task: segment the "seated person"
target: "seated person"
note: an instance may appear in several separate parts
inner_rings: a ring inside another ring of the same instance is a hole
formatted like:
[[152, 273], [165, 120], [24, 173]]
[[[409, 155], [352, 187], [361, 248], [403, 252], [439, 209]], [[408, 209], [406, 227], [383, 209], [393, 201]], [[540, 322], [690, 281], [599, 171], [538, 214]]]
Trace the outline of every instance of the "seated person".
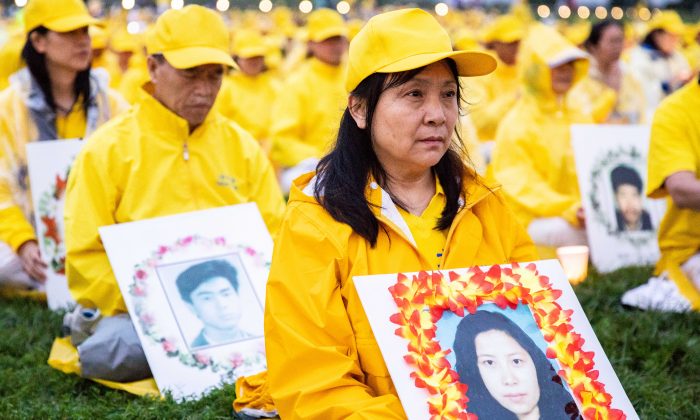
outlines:
[[[234, 67], [234, 62], [228, 53], [229, 33], [219, 14], [204, 7], [192, 5], [179, 10], [170, 9], [161, 15], [147, 41], [148, 61], [151, 83], [145, 86], [144, 98], [128, 112], [104, 126], [93, 135], [77, 157], [68, 182], [65, 215], [68, 283], [72, 295], [82, 307], [98, 310], [104, 318], [97, 325], [95, 332], [81, 343], [75, 342], [80, 360], [80, 371], [83, 376], [122, 382], [139, 380], [150, 376], [144, 356], [98, 232], [98, 227], [227, 205], [255, 202], [270, 232], [274, 235], [280, 222], [285, 205], [271, 165], [257, 141], [236, 124], [211, 110], [222, 82], [225, 66]], [[132, 361], [134, 365], [121, 366], [121, 359]]]
[[647, 195], [651, 198], [667, 198], [667, 210], [659, 226], [658, 239], [661, 256], [656, 266], [655, 275], [646, 283], [625, 293], [622, 297], [622, 304], [648, 310], [682, 312], [700, 309], [700, 118], [700, 81], [696, 80], [689, 83], [662, 101], [653, 118], [650, 141]]
[[242, 312], [237, 271], [230, 263], [224, 260], [211, 260], [191, 266], [177, 276], [176, 284], [182, 300], [186, 302], [191, 310], [204, 325], [197, 337], [190, 344], [191, 348], [220, 344], [224, 344], [252, 337], [254, 335], [239, 328]]
[[636, 170], [627, 166], [621, 165], [611, 171], [611, 179], [615, 200], [615, 212], [618, 232], [629, 231], [648, 231], [653, 229], [649, 213], [643, 209], [643, 204], [641, 195], [642, 191], [642, 180]]
[[570, 141], [570, 124], [591, 122], [588, 118], [577, 109], [567, 105], [566, 98], [572, 87], [586, 75], [588, 64], [586, 54], [572, 44], [552, 28], [539, 25], [531, 29], [523, 47], [521, 59], [525, 88], [521, 97], [499, 125], [492, 160], [493, 175], [502, 185], [506, 197], [536, 245], [540, 246], [541, 252], [556, 247], [586, 244], [585, 223], [576, 173], [573, 151]]

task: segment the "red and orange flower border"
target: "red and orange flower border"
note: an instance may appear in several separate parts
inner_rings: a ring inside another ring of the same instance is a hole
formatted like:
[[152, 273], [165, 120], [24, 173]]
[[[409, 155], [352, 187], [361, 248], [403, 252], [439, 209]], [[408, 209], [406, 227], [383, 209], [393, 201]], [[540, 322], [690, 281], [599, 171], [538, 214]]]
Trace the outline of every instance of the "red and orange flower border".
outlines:
[[612, 396], [606, 392], [604, 384], [598, 381], [599, 372], [595, 369], [593, 352], [583, 350], [584, 338], [574, 330], [571, 320], [573, 310], [562, 308], [556, 301], [562, 294], [561, 290], [554, 289], [548, 277], [540, 275], [534, 263], [523, 266], [514, 263], [511, 267], [494, 265], [485, 272], [478, 267], [471, 268], [463, 276], [454, 271], [442, 272], [421, 272], [410, 277], [399, 273], [396, 284], [388, 288], [400, 312], [389, 317], [391, 322], [400, 326], [394, 333], [408, 341], [408, 352], [404, 357], [405, 361], [414, 368], [411, 377], [416, 387], [426, 389], [430, 395], [427, 402], [431, 419], [477, 419], [476, 415], [468, 412], [468, 386], [459, 381], [459, 376], [446, 357], [451, 349], [442, 349], [435, 339], [438, 321], [446, 310], [451, 311], [461, 317], [467, 312], [473, 314], [483, 303], [494, 303], [502, 309], [509, 308], [514, 309], [521, 303], [529, 306], [540, 330], [549, 344], [546, 353], [547, 358], [556, 358], [561, 367], [558, 373], [568, 385], [578, 402], [585, 419], [626, 419], [625, 414], [621, 410], [612, 408]]

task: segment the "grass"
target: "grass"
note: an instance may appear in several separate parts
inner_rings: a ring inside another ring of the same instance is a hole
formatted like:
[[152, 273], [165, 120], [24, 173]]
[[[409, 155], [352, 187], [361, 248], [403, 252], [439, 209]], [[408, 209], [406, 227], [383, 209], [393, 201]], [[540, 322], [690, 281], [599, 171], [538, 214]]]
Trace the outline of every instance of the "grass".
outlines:
[[[575, 289], [599, 339], [640, 417], [644, 419], [700, 419], [700, 314], [668, 314], [628, 310], [619, 306], [619, 298], [624, 291], [645, 281], [652, 273], [649, 267], [623, 269], [606, 275], [592, 272], [587, 280]], [[234, 394], [232, 385], [216, 391], [202, 399], [179, 404], [168, 398], [161, 400], [136, 397], [124, 392], [115, 391], [73, 375], [67, 375], [52, 369], [46, 363], [53, 338], [60, 332], [61, 316], [46, 309], [44, 304], [30, 300], [0, 298], [0, 412], [4, 419], [25, 418], [95, 418], [105, 419], [126, 418], [152, 419], [161, 418], [232, 418], [231, 404]]]

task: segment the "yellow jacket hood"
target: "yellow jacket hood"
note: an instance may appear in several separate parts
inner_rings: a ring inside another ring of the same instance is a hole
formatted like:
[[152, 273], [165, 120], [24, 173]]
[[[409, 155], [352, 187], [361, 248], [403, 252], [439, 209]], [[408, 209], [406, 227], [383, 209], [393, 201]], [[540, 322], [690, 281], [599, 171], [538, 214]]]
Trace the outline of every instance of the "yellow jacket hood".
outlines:
[[520, 58], [521, 62], [521, 75], [527, 93], [543, 104], [556, 101], [556, 95], [552, 89], [551, 82], [551, 69], [567, 62], [574, 61], [575, 71], [573, 84], [575, 84], [586, 76], [589, 64], [587, 54], [568, 41], [554, 29], [541, 25], [536, 25], [530, 30], [522, 49]]

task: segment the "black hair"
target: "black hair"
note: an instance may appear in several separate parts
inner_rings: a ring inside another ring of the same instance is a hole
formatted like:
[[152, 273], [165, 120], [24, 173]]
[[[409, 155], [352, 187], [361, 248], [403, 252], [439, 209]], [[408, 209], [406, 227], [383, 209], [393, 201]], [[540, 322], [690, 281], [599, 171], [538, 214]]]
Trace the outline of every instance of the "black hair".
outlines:
[[585, 49], [590, 51], [591, 48], [598, 45], [602, 36], [604, 32], [608, 27], [615, 26], [622, 28], [622, 26], [619, 22], [612, 20], [605, 20], [598, 22], [592, 26], [590, 33], [584, 44]]
[[564, 387], [561, 379], [557, 374], [549, 361], [541, 350], [526, 333], [507, 317], [499, 313], [482, 310], [464, 317], [457, 326], [453, 348], [456, 360], [456, 370], [459, 375], [460, 381], [468, 385], [467, 395], [469, 399], [467, 411], [476, 415], [480, 418], [507, 419], [517, 419], [516, 415], [504, 407], [492, 397], [485, 385], [478, 368], [475, 340], [478, 334], [493, 330], [502, 331], [513, 339], [528, 352], [535, 366], [540, 393], [538, 404], [541, 419], [576, 419], [580, 418], [579, 410], [573, 398]]
[[616, 167], [612, 170], [610, 174], [613, 190], [616, 192], [621, 185], [631, 185], [635, 187], [641, 193], [643, 186], [643, 182], [638, 172], [634, 169], [625, 165], [621, 165]]
[[[386, 172], [379, 161], [372, 147], [371, 130], [374, 112], [380, 96], [386, 90], [406, 83], [426, 68], [422, 67], [408, 71], [395, 73], [374, 73], [363, 80], [350, 94], [364, 101], [367, 125], [364, 129], [359, 128], [348, 109], [343, 112], [336, 141], [332, 149], [317, 165], [317, 180], [314, 192], [315, 198], [336, 221], [347, 224], [374, 247], [379, 233], [379, 223], [365, 197], [365, 187], [371, 175], [399, 207], [405, 207], [392, 193], [388, 185]], [[463, 198], [462, 181], [467, 172], [465, 162], [468, 157], [456, 126], [455, 135], [447, 152], [432, 169], [441, 184], [446, 197], [446, 205], [435, 227], [436, 231], [448, 229], [460, 208], [459, 199]], [[446, 60], [458, 86], [457, 91], [457, 100], [461, 108], [461, 91], [456, 64], [452, 59]]]
[[[37, 52], [30, 38], [33, 33], [37, 33], [44, 36], [49, 32], [49, 29], [43, 26], [39, 26], [28, 33], [21, 55], [26, 64], [29, 71], [43, 93], [46, 103], [50, 106], [53, 111], [56, 111], [56, 105], [51, 88], [51, 83], [46, 65], [46, 59], [45, 54]], [[90, 77], [91, 63], [86, 69], [78, 72], [74, 84], [74, 92], [77, 98], [82, 98], [82, 108], [86, 115], [88, 106], [93, 99], [91, 94]]]
[[176, 279], [176, 285], [181, 297], [185, 302], [192, 303], [191, 297], [191, 293], [203, 283], [217, 277], [222, 277], [228, 280], [236, 292], [238, 292], [239, 286], [236, 269], [227, 261], [218, 259], [220, 260], [211, 260], [196, 264], [191, 266], [178, 275]]
[[657, 34], [665, 31], [660, 28], [656, 28], [651, 31], [646, 35], [641, 44], [652, 49], [656, 51], [660, 51], [660, 47], [657, 41]]

